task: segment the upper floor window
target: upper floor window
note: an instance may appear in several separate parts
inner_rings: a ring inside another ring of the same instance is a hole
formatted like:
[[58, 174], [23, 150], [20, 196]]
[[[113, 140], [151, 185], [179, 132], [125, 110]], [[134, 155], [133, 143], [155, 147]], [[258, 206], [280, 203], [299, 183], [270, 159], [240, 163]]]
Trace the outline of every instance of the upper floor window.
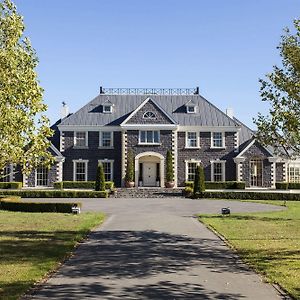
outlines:
[[156, 119], [156, 117], [155, 113], [152, 112], [152, 111], [148, 111], [144, 113], [143, 118], [146, 119]]
[[140, 131], [139, 134], [139, 143], [142, 144], [156, 144], [160, 143], [160, 132], [158, 131]]
[[113, 106], [110, 104], [104, 104], [103, 107], [103, 113], [112, 113], [113, 109]]
[[225, 146], [225, 136], [223, 132], [212, 132], [212, 136], [211, 147], [214, 148], [224, 148]]
[[186, 132], [186, 148], [199, 148], [199, 141], [197, 132]]
[[109, 132], [103, 131], [104, 132], [100, 132], [100, 137], [99, 142], [100, 140], [99, 146], [102, 147], [109, 147], [107, 148], [113, 147], [113, 132]]
[[87, 132], [79, 131], [74, 133], [74, 145], [77, 147], [87, 147], [88, 145]]
[[187, 113], [195, 113], [196, 111], [196, 106], [192, 105], [188, 105], [187, 108]]

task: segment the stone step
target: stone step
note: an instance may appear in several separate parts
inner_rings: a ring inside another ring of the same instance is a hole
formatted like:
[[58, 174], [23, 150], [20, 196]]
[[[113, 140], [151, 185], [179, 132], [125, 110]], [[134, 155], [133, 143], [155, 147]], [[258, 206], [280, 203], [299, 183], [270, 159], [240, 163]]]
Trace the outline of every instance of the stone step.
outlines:
[[117, 188], [114, 193], [115, 194], [110, 197], [119, 198], [154, 198], [175, 197], [181, 197], [182, 195], [182, 188], [175, 188], [171, 189], [163, 188]]

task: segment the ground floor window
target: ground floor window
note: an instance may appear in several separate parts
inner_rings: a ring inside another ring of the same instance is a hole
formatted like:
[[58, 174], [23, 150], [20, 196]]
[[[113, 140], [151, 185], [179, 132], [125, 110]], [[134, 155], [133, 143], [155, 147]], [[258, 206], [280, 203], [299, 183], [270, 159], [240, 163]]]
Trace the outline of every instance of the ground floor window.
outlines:
[[36, 168], [36, 186], [48, 186], [48, 177], [49, 169], [43, 166]]
[[11, 174], [12, 170], [11, 169], [11, 165], [7, 165], [7, 166], [3, 168], [3, 169], [0, 173], [0, 181], [3, 182], [10, 182], [11, 180]]
[[74, 181], [87, 181], [87, 167], [88, 161], [83, 161], [79, 160], [77, 161], [73, 161], [74, 167], [74, 174], [73, 172]]
[[105, 179], [105, 181], [113, 181], [113, 160], [101, 160], [99, 161], [103, 166], [104, 173]]
[[215, 162], [210, 162], [212, 163], [211, 170], [212, 171], [211, 176], [211, 181], [217, 182], [224, 181], [225, 181], [225, 161], [213, 161]]
[[195, 177], [196, 169], [199, 164], [200, 166], [200, 161], [186, 161], [186, 180], [189, 181], [194, 181]]
[[300, 183], [300, 165], [290, 165], [288, 171], [289, 182], [296, 183]]

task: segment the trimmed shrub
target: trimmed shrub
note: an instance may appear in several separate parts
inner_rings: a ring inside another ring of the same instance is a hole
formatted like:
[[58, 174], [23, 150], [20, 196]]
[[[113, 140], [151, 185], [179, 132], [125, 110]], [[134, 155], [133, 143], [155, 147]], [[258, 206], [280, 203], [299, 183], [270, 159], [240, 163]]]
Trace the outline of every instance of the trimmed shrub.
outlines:
[[[4, 199], [2, 200], [1, 198], [0, 203], [0, 209], [5, 210], [12, 211], [33, 212], [46, 212], [67, 213], [72, 213], [72, 207], [75, 203], [56, 203], [36, 202], [32, 202], [12, 201], [8, 201]], [[81, 207], [81, 203], [76, 203], [76, 205], [80, 207]]]
[[129, 149], [127, 155], [127, 164], [125, 177], [125, 181], [129, 182], [133, 182], [134, 180], [134, 162], [133, 153], [131, 149]]
[[170, 150], [167, 151], [166, 162], [166, 182], [172, 182], [174, 181], [174, 177], [173, 162], [172, 154]]
[[63, 181], [63, 188], [68, 189], [95, 189], [95, 181]]
[[288, 186], [289, 189], [300, 189], [300, 183], [289, 183]]
[[276, 189], [281, 190], [287, 190], [289, 187], [289, 183], [287, 182], [276, 182], [275, 185], [276, 185]]
[[206, 192], [199, 193], [195, 195], [194, 194], [194, 198], [205, 198], [226, 199], [251, 200], [275, 200], [284, 201], [288, 200], [293, 201], [300, 201], [300, 194], [286, 193], [275, 193], [269, 192], [271, 193], [263, 192], [210, 192], [204, 191]]
[[22, 182], [0, 182], [0, 189], [20, 189], [22, 188], [23, 184]]
[[197, 166], [195, 174], [194, 187], [195, 188], [193, 190], [194, 194], [201, 193], [204, 191], [205, 191], [205, 181], [204, 170], [202, 166]]
[[[245, 189], [245, 182], [230, 181], [222, 182], [216, 182], [206, 181], [205, 184], [205, 188], [208, 189]], [[193, 189], [194, 183], [195, 182], [190, 181], [186, 181], [185, 183], [185, 187], [192, 187]]]
[[63, 188], [63, 182], [54, 182], [53, 187], [55, 188], [53, 189], [58, 189], [62, 190]]
[[193, 196], [193, 188], [191, 187], [185, 187], [183, 191], [183, 196], [188, 198], [192, 196]]
[[107, 198], [108, 196], [108, 192], [106, 191], [77, 191], [71, 190], [73, 191], [57, 190], [24, 190], [14, 191], [16, 190], [5, 191], [1, 190], [3, 191], [0, 191], [0, 195], [4, 195], [19, 196], [23, 198]]
[[106, 181], [105, 184], [105, 189], [108, 190], [113, 191], [114, 189], [114, 182], [112, 181]]
[[102, 163], [99, 163], [97, 169], [96, 181], [95, 186], [95, 190], [98, 191], [105, 191], [106, 187], [105, 186], [105, 178], [104, 171]]

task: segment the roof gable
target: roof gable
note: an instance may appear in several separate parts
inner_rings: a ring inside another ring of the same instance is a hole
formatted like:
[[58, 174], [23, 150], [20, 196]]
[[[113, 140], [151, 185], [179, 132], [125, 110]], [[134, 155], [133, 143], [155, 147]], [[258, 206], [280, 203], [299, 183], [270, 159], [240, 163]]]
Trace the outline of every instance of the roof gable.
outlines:
[[[144, 101], [123, 121], [121, 125], [130, 124], [176, 124], [176, 121], [162, 108], [152, 99], [149, 97]], [[149, 113], [153, 113], [151, 118], [147, 118], [147, 115], [149, 115]]]

